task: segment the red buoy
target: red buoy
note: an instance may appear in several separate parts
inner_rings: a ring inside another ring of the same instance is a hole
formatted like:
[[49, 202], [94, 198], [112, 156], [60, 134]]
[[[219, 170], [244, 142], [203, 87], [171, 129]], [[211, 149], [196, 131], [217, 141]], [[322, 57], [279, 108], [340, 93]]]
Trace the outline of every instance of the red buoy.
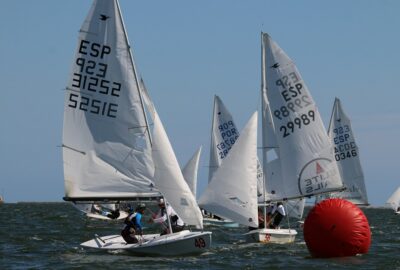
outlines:
[[318, 257], [322, 258], [334, 257], [353, 256], [357, 254], [367, 253], [371, 242], [371, 233], [367, 218], [361, 210], [354, 204], [346, 200], [334, 198], [336, 199], [328, 199], [321, 202], [314, 206], [309, 213], [304, 223], [304, 227], [303, 231], [305, 241], [309, 251], [313, 257]]

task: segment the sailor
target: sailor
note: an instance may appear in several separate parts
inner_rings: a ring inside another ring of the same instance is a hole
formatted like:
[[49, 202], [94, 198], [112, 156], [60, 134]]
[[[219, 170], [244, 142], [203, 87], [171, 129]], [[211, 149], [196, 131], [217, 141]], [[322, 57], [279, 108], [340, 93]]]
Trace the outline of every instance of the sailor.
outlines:
[[137, 235], [143, 236], [142, 235], [142, 228], [141, 219], [147, 206], [143, 203], [141, 203], [137, 206], [135, 211], [134, 212], [132, 208], [130, 208], [129, 213], [130, 214], [126, 217], [124, 222], [125, 224], [121, 232], [121, 235], [128, 244], [137, 243], [139, 242]]
[[258, 221], [259, 225], [258, 228], [256, 227], [249, 227], [249, 231], [257, 229], [260, 229], [264, 228], [264, 215], [263, 211], [261, 207], [258, 207]]
[[168, 224], [167, 215], [169, 216], [171, 224], [172, 230], [174, 232], [178, 232], [183, 230], [184, 228], [184, 223], [174, 210], [169, 204], [165, 204], [165, 202], [163, 198], [161, 198], [158, 203], [159, 208], [160, 208], [157, 214], [152, 216], [151, 222], [158, 223], [160, 223], [162, 227], [162, 231], [160, 235], [162, 235], [170, 233]]
[[278, 228], [279, 225], [284, 216], [286, 216], [286, 213], [284, 208], [282, 202], [278, 202], [277, 204], [272, 211], [272, 213], [273, 223], [269, 226], [272, 228]]

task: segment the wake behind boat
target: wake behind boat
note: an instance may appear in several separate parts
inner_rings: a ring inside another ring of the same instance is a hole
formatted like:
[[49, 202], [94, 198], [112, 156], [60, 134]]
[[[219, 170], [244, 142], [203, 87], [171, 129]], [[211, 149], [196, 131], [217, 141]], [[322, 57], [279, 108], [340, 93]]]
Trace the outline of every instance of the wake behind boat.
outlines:
[[[64, 164], [65, 200], [75, 202], [97, 202], [105, 204], [127, 201], [154, 201], [162, 196], [173, 208], [186, 225], [192, 225], [199, 229], [203, 228], [201, 212], [187, 184], [184, 179], [177, 160], [162, 123], [147, 92], [139, 81], [124, 26], [118, 0], [95, 0], [80, 30], [77, 50], [65, 96], [63, 139], [63, 160]], [[136, 236], [143, 241], [138, 244], [126, 244], [121, 237], [113, 235], [96, 237], [89, 241], [82, 243], [82, 246], [103, 250], [110, 249], [126, 249], [138, 254], [159, 255], [181, 255], [205, 252], [211, 246], [211, 232], [194, 232], [187, 230], [177, 233], [172, 233], [170, 220], [168, 217], [169, 231], [167, 235], [151, 235]], [[153, 130], [148, 123], [147, 112], [153, 120]]]

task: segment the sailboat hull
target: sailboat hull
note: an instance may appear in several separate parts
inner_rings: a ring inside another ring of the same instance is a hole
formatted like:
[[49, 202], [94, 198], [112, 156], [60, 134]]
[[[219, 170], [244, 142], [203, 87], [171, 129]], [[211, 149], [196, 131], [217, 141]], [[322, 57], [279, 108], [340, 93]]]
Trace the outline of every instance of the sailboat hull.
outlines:
[[113, 219], [103, 215], [94, 213], [86, 213], [86, 216], [89, 218], [104, 220], [120, 220], [125, 219], [128, 215], [128, 213], [123, 211], [121, 211], [119, 217], [115, 219]]
[[249, 242], [274, 243], [280, 244], [293, 243], [297, 234], [297, 231], [293, 229], [258, 229], [256, 230], [252, 230], [245, 234], [248, 243]]
[[97, 237], [81, 244], [82, 247], [106, 250], [126, 250], [137, 255], [155, 255], [172, 256], [196, 254], [204, 253], [211, 245], [211, 232], [192, 232], [188, 230], [166, 235], [152, 234], [144, 235], [138, 244], [127, 244], [120, 235], [112, 235], [101, 237]]
[[239, 227], [239, 224], [231, 220], [222, 219], [208, 218], [203, 218], [203, 224], [206, 226], [219, 226], [231, 228], [235, 228]]

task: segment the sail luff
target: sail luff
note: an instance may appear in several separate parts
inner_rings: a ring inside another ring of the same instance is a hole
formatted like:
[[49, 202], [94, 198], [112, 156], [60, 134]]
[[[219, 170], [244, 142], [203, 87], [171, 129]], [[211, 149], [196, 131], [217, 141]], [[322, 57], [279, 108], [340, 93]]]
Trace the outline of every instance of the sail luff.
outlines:
[[137, 87], [141, 105], [146, 125], [147, 132], [146, 132], [149, 139], [150, 145], [152, 145], [152, 141], [151, 134], [148, 122], [147, 116], [145, 111], [141, 88], [138, 77], [135, 62], [133, 57], [132, 48], [129, 43], [129, 41], [127, 33], [123, 19], [122, 14], [118, 0], [114, 0], [116, 3], [119, 15], [120, 20], [125, 37], [126, 44], [129, 49], [129, 53], [130, 57], [129, 58], [131, 62], [131, 64], [133, 68], [133, 73], [135, 78], [135, 82]]
[[327, 133], [330, 134], [334, 123], [334, 115], [336, 110], [334, 109], [337, 108], [338, 98], [335, 98], [335, 100], [332, 108], [331, 115], [330, 119]]

